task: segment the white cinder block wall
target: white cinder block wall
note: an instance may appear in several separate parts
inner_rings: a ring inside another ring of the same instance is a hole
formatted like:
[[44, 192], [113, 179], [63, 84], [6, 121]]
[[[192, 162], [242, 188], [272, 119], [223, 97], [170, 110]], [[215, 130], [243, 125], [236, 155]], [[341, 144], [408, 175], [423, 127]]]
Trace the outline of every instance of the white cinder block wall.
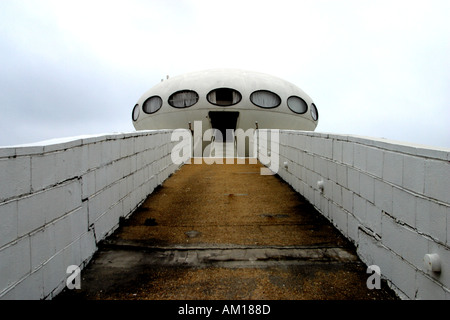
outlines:
[[88, 263], [97, 248], [97, 244], [117, 228], [120, 217], [127, 217], [144, 201], [149, 194], [180, 166], [172, 164], [170, 153], [175, 142], [171, 142], [171, 131], [167, 130], [158, 131], [141, 131], [133, 133], [105, 135], [95, 137], [77, 138], [63, 142], [20, 147], [0, 148], [0, 299], [51, 299], [64, 288], [67, 277], [67, 266], [76, 265], [82, 268]]
[[[382, 275], [396, 291], [400, 297], [407, 299], [450, 299], [450, 150], [433, 148], [362, 137], [297, 131], [280, 131], [279, 160], [280, 164], [278, 174], [312, 204], [340, 230], [344, 235], [354, 243], [361, 259], [368, 265], [378, 265]], [[425, 254], [437, 253], [441, 261], [441, 273], [428, 271], [423, 262]], [[323, 181], [323, 191], [319, 188], [318, 181]]]

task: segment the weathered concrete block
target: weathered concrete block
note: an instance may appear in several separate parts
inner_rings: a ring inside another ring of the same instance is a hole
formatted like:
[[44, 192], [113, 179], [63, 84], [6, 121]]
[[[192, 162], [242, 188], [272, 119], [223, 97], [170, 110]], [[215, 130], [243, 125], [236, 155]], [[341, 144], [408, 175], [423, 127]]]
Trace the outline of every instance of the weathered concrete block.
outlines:
[[[50, 199], [55, 200], [55, 202], [64, 202], [64, 207], [62, 213], [65, 214], [74, 210], [79, 207], [80, 207], [81, 203], [81, 184], [80, 180], [71, 180], [64, 184], [54, 188], [55, 191]], [[46, 221], [50, 221], [61, 216], [55, 209], [55, 216], [49, 215], [51, 214], [46, 215]]]
[[360, 172], [354, 168], [348, 167], [347, 170], [347, 175], [348, 175], [347, 179], [347, 183], [348, 189], [357, 194], [360, 194]]
[[129, 175], [133, 172], [131, 162], [130, 162], [128, 157], [121, 159], [122, 166], [123, 170], [123, 176], [125, 177]]
[[31, 158], [32, 174], [31, 184], [34, 191], [38, 191], [50, 186], [55, 185], [63, 179], [62, 158], [61, 153], [59, 153], [57, 158], [56, 153], [47, 153], [49, 154], [36, 155]]
[[52, 256], [56, 254], [56, 248], [55, 229], [53, 224], [48, 224], [50, 225], [45, 226], [30, 234], [31, 258], [31, 270], [34, 271], [42, 267]]
[[313, 138], [312, 143], [312, 153], [313, 153], [321, 157], [326, 157], [324, 158], [332, 159], [333, 155], [333, 141], [329, 139], [321, 138]]
[[447, 234], [447, 221], [450, 216], [450, 207], [439, 204], [440, 203], [433, 202], [426, 198], [416, 197], [415, 201], [416, 205], [416, 218], [415, 225], [419, 231], [424, 233], [445, 244], [448, 239]]
[[378, 235], [381, 235], [381, 221], [382, 213], [381, 209], [380, 209], [371, 203], [370, 202], [366, 202], [366, 223], [365, 225]]
[[[57, 191], [53, 195], [55, 202], [64, 202], [64, 208], [63, 212], [64, 214], [72, 211], [80, 207], [81, 203], [81, 184], [80, 180], [73, 180], [66, 183], [55, 188]], [[56, 218], [62, 216], [55, 212], [56, 216], [47, 215], [47, 221], [51, 221], [51, 219]]]
[[342, 207], [349, 212], [353, 212], [353, 192], [352, 192], [345, 188], [342, 188]]
[[89, 229], [88, 231], [81, 236], [79, 241], [80, 243], [80, 247], [81, 261], [84, 261], [86, 265], [87, 263], [91, 258], [97, 249], [95, 238], [95, 234], [93, 229]]
[[399, 186], [402, 186], [403, 168], [403, 155], [387, 151], [384, 151], [383, 164], [383, 179]]
[[20, 157], [16, 158], [4, 158], [0, 159], [0, 173], [1, 177], [0, 182], [0, 201], [6, 200], [6, 199], [17, 196], [30, 193], [31, 189], [31, 178], [30, 157]]
[[382, 177], [383, 169], [383, 151], [379, 149], [373, 148], [368, 147], [366, 150], [367, 153], [366, 158], [366, 168], [367, 172], [380, 178]]
[[428, 240], [423, 236], [419, 234], [413, 229], [405, 225], [402, 225], [398, 223], [393, 219], [383, 214], [382, 219], [382, 243], [391, 250], [417, 268], [421, 269], [423, 265], [423, 258], [426, 253], [428, 253]]
[[[325, 197], [322, 195], [320, 198], [319, 206], [319, 210], [325, 217], [329, 219], [329, 199]], [[303, 183], [299, 181], [299, 189], [303, 191]]]
[[78, 239], [87, 229], [87, 214], [86, 207], [81, 207], [68, 214], [64, 217], [37, 230], [30, 235], [31, 249], [32, 269], [34, 270], [46, 263], [49, 259], [59, 251]]
[[335, 139], [333, 141], [333, 155], [332, 159], [337, 162], [340, 163], [343, 161], [343, 142]]
[[305, 136], [305, 141], [304, 148], [305, 146], [304, 151], [305, 151], [309, 153], [311, 153], [312, 152], [313, 138], [309, 136]]
[[[447, 216], [447, 236], [446, 243], [449, 248], [450, 246], [450, 223], [449, 214]], [[449, 211], [448, 207], [447, 209], [447, 213]]]
[[320, 211], [321, 201], [323, 197], [321, 193], [317, 190], [313, 190], [313, 201], [311, 202], [316, 209]]
[[348, 166], [353, 166], [354, 160], [354, 143], [350, 142], [343, 142], [343, 146], [342, 161], [344, 164], [350, 165]]
[[43, 277], [43, 291], [45, 297], [52, 297], [52, 293], [60, 291], [65, 285], [65, 280], [67, 276], [66, 272], [69, 265], [65, 263], [64, 259], [64, 255], [61, 251], [51, 257], [42, 267]]
[[[385, 275], [387, 270], [390, 270], [392, 265], [393, 252], [392, 252], [370, 233], [370, 231], [363, 227], [360, 227], [358, 231], [358, 241], [357, 252], [361, 259], [368, 265], [376, 265], [380, 267], [382, 275]], [[386, 275], [390, 280], [390, 275]]]
[[[293, 177], [298, 178], [300, 177], [301, 166], [297, 163], [292, 163], [291, 166], [292, 168], [291, 172], [293, 176]], [[170, 171], [176, 171], [172, 169], [171, 169]]]
[[412, 194], [404, 190], [393, 187], [393, 208], [392, 215], [396, 218], [406, 223], [411, 226], [415, 227], [416, 215], [416, 197]]
[[353, 148], [354, 156], [353, 161], [353, 165], [354, 167], [359, 169], [362, 171], [366, 171], [367, 153], [367, 147], [363, 145], [359, 144], [354, 144]]
[[294, 144], [294, 134], [291, 132], [290, 131], [287, 135], [287, 146], [290, 146], [288, 147], [293, 148]]
[[100, 141], [99, 145], [101, 160], [100, 165], [105, 165], [113, 161], [118, 156], [113, 154], [113, 144], [110, 140]]
[[381, 269], [381, 273], [387, 273], [387, 278], [391, 280], [395, 286], [401, 290], [404, 295], [409, 299], [415, 299], [416, 287], [414, 280], [417, 273], [417, 269], [400, 256], [396, 254], [392, 256], [392, 265], [387, 268]]
[[[155, 136], [157, 135], [153, 133], [152, 134], [148, 134], [146, 137], [146, 149], [149, 150], [153, 149], [157, 146]], [[169, 135], [169, 139], [167, 140], [171, 140], [172, 136], [172, 131]], [[174, 141], [173, 143], [172, 141], [170, 142], [174, 145], [178, 143], [178, 141]]]
[[311, 154], [305, 153], [304, 153], [303, 157], [303, 161], [302, 165], [309, 170], [313, 170], [314, 166], [313, 160], [314, 162], [314, 158]]
[[107, 144], [109, 144], [108, 151], [110, 152], [110, 156], [111, 161], [115, 161], [121, 158], [121, 144], [119, 139], [118, 138], [114, 138], [114, 139], [109, 140], [108, 139]]
[[333, 139], [327, 138], [326, 138], [324, 142], [324, 145], [323, 156], [328, 159], [333, 159]]
[[422, 265], [423, 271], [433, 279], [437, 281], [444, 287], [447, 289], [447, 292], [450, 292], [450, 274], [449, 270], [450, 266], [449, 267], [448, 261], [450, 261], [450, 251], [447, 246], [443, 245], [444, 244], [433, 242], [435, 241], [428, 240], [428, 253], [433, 253], [438, 254], [441, 260], [441, 272], [433, 272], [428, 270]]
[[54, 229], [54, 234], [56, 246], [56, 251], [60, 251], [72, 243], [78, 240], [88, 229], [88, 222], [87, 207], [83, 206], [69, 213], [65, 216], [52, 224], [52, 226]]
[[122, 158], [127, 157], [133, 154], [134, 154], [134, 143], [132, 143], [133, 139], [131, 138], [125, 138], [120, 140], [120, 157]]
[[46, 153], [42, 155], [35, 155], [31, 157], [32, 188], [34, 191], [38, 191], [76, 177], [80, 177], [85, 167], [85, 162], [87, 158], [84, 148], [79, 147], [56, 152]]
[[279, 137], [280, 141], [279, 139], [280, 145], [285, 146], [287, 145], [288, 133], [285, 131], [281, 131]]
[[424, 193], [425, 177], [425, 164], [426, 160], [423, 158], [414, 157], [414, 156], [405, 155], [403, 161], [404, 161], [402, 183], [403, 181], [403, 187], [412, 191], [422, 194]]
[[105, 166], [106, 170], [105, 175], [106, 173], [107, 179], [107, 185], [111, 185], [122, 179], [124, 175], [123, 174], [122, 162], [115, 161]]
[[43, 288], [43, 274], [41, 268], [31, 273], [30, 275], [23, 279], [8, 291], [2, 296], [0, 293], [0, 300], [37, 300], [44, 299]]
[[328, 167], [327, 171], [328, 177], [328, 179], [333, 180], [331, 181], [337, 182], [337, 165], [336, 163], [332, 161], [328, 161], [327, 163]]
[[374, 182], [374, 202], [376, 206], [385, 212], [392, 214], [393, 210], [393, 187], [389, 184], [385, 182], [375, 179]]
[[[18, 235], [21, 236], [28, 234], [28, 233], [45, 225], [46, 221], [46, 214], [44, 206], [50, 204], [47, 202], [46, 195], [49, 191], [44, 191], [22, 198], [18, 203]], [[59, 208], [63, 208], [62, 207], [61, 203], [58, 203]]]
[[109, 183], [107, 173], [107, 166], [101, 166], [103, 167], [96, 168], [95, 171], [95, 192], [98, 192], [108, 187], [109, 185]]
[[[105, 213], [113, 204], [119, 200], [118, 195], [120, 191], [120, 186], [118, 183], [117, 186], [113, 188], [112, 186], [103, 189], [88, 199], [89, 224], [91, 224], [97, 220], [99, 216]], [[116, 196], [116, 191], [117, 193], [117, 199]], [[134, 189], [129, 189], [132, 190]]]
[[18, 214], [17, 201], [11, 201], [4, 203], [0, 203], [0, 248], [10, 242], [15, 240], [18, 236]]
[[108, 210], [108, 211], [104, 213], [97, 218], [94, 223], [94, 228], [97, 241], [97, 242], [103, 239], [113, 231], [118, 224], [118, 217], [116, 217], [115, 210], [121, 209], [122, 207], [123, 206], [116, 205]]
[[444, 287], [437, 281], [431, 278], [431, 277], [420, 272], [416, 272], [416, 291], [414, 299], [423, 300], [448, 300], [448, 290], [444, 289]]
[[326, 159], [319, 157], [314, 157], [313, 163], [314, 171], [324, 178], [328, 178], [328, 162]]
[[433, 198], [444, 202], [450, 204], [450, 194], [449, 190], [450, 182], [450, 162], [439, 161], [433, 160], [427, 160], [425, 164], [425, 195], [429, 196]]
[[294, 149], [296, 150], [295, 153], [295, 160], [297, 164], [302, 165], [303, 165], [303, 156], [304, 152], [298, 149]]
[[395, 287], [401, 288], [401, 292], [396, 292], [410, 299], [414, 297], [414, 284], [409, 280], [415, 278], [415, 269], [411, 267], [411, 265], [405, 262], [398, 256], [374, 237], [366, 232], [362, 229], [360, 229], [358, 246], [357, 251], [362, 260], [368, 265], [377, 265], [380, 269], [382, 278], [385, 278], [392, 282]]
[[0, 159], [3, 158], [13, 157], [17, 156], [16, 151], [16, 149], [20, 149], [19, 150], [22, 148], [10, 147], [1, 147], [0, 150]]
[[318, 190], [317, 182], [322, 179], [322, 177], [313, 171], [308, 170], [307, 173], [307, 177], [306, 181], [308, 185], [310, 185], [313, 190]]
[[[134, 180], [134, 188], [138, 188], [140, 186], [144, 183], [144, 174], [143, 169], [139, 168], [133, 175], [134, 177], [133, 182]], [[165, 175], [163, 179], [163, 182], [167, 177], [167, 175]]]
[[130, 166], [130, 174], [131, 174], [135, 173], [138, 168], [137, 167], [137, 157], [136, 155], [132, 155], [127, 158], [128, 162], [129, 160]]
[[292, 146], [297, 149], [301, 151], [303, 151], [305, 150], [306, 136], [305, 136], [301, 134], [294, 134], [293, 137], [293, 144]]
[[348, 188], [348, 166], [340, 164], [336, 164], [336, 182], [342, 186], [346, 188]]
[[335, 205], [333, 211], [333, 222], [336, 227], [344, 234], [348, 234], [348, 222], [346, 210], [345, 212], [342, 207]]
[[350, 214], [348, 214], [347, 217], [347, 229], [348, 231], [347, 238], [355, 244], [357, 245], [358, 241], [358, 235], [359, 231], [358, 231], [361, 224], [361, 223], [354, 215]]
[[375, 179], [367, 174], [361, 173], [360, 176], [360, 195], [364, 198], [373, 203], [374, 203], [374, 189]]
[[19, 236], [26, 234], [60, 217], [81, 205], [81, 186], [79, 180], [73, 180], [61, 185], [21, 198], [18, 202], [18, 232]]
[[96, 142], [98, 143], [91, 143], [87, 145], [88, 151], [88, 162], [91, 170], [92, 169], [99, 167], [103, 164], [102, 157], [102, 153], [101, 142]]
[[128, 194], [127, 196], [122, 199], [122, 211], [124, 215], [124, 216], [128, 216], [129, 214], [133, 212], [134, 208], [133, 200], [131, 194]]
[[367, 200], [363, 198], [358, 195], [353, 193], [353, 213], [356, 218], [363, 224], [366, 223], [367, 218], [366, 215], [367, 210], [366, 208], [367, 204]]
[[23, 277], [31, 272], [30, 253], [30, 241], [28, 237], [24, 237], [8, 246], [4, 247], [0, 250], [0, 292], [1, 292], [17, 282]]
[[86, 199], [92, 196], [96, 191], [96, 174], [94, 169], [93, 171], [89, 171], [84, 174], [81, 178], [82, 194], [82, 199]]
[[65, 279], [66, 280], [68, 275], [67, 272], [67, 267], [73, 265], [81, 266], [83, 261], [81, 259], [80, 243], [80, 239], [76, 239], [75, 241], [70, 244], [62, 250], [63, 258], [64, 270], [65, 274], [64, 275], [64, 280], [62, 284], [63, 289], [66, 285]]
[[335, 183], [332, 183], [332, 195], [331, 199], [337, 204], [341, 206], [342, 206], [342, 188], [339, 184]]

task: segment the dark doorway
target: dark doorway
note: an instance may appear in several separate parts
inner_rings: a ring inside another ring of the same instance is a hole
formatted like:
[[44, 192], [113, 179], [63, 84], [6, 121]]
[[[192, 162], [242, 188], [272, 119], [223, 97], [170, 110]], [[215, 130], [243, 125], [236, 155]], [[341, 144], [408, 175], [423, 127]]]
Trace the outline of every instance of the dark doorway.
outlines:
[[210, 111], [209, 116], [211, 123], [212, 128], [219, 129], [222, 135], [224, 142], [232, 142], [235, 134], [226, 134], [226, 129], [230, 129], [234, 131], [236, 130], [238, 115], [239, 117], [239, 112], [228, 112], [214, 111]]

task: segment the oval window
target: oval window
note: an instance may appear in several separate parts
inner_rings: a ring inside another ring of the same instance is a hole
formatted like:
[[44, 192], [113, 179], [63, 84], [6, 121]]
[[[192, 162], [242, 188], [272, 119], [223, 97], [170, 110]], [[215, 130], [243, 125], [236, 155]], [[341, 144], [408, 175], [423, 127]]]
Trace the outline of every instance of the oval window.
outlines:
[[145, 101], [142, 108], [145, 113], [150, 114], [157, 112], [161, 107], [162, 105], [162, 99], [158, 96], [153, 96], [149, 98], [145, 100]]
[[189, 107], [195, 104], [199, 100], [199, 96], [198, 95], [195, 91], [189, 90], [183, 90], [174, 93], [170, 96], [168, 102], [172, 107], [179, 108], [184, 108]]
[[307, 110], [307, 105], [305, 101], [301, 98], [297, 96], [292, 96], [288, 98], [287, 103], [289, 109], [295, 113], [300, 114], [304, 114]]
[[207, 96], [207, 100], [212, 104], [220, 106], [229, 106], [234, 105], [240, 102], [242, 98], [241, 94], [237, 91], [233, 89], [227, 88], [219, 88], [213, 90], [209, 92]]
[[272, 92], [265, 90], [258, 90], [260, 91], [256, 91], [251, 94], [250, 99], [252, 103], [259, 107], [266, 108], [274, 108], [280, 105], [281, 101], [281, 98], [276, 94]]
[[318, 111], [315, 105], [316, 104], [311, 104], [311, 115], [314, 121], [317, 121], [318, 119]]
[[139, 111], [139, 106], [140, 105], [136, 104], [133, 109], [132, 113], [132, 117], [133, 121], [137, 121], [137, 120], [139, 116], [140, 110]]

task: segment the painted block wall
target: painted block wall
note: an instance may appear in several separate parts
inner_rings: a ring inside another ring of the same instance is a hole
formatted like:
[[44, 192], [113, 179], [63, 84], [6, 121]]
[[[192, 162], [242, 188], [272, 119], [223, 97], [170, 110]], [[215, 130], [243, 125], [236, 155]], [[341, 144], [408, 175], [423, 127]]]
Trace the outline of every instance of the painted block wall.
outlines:
[[[379, 265], [382, 275], [402, 299], [450, 299], [450, 149], [442, 149], [409, 144], [386, 140], [355, 136], [286, 130], [280, 131], [279, 164], [278, 175], [302, 195], [333, 223], [340, 232], [353, 242], [362, 261], [368, 265]], [[424, 265], [424, 255], [437, 253], [441, 261], [441, 272], [431, 272]], [[260, 145], [267, 145], [269, 150], [259, 150], [265, 154], [270, 151], [270, 140]]]
[[97, 244], [117, 228], [121, 217], [127, 218], [147, 197], [159, 185], [180, 166], [172, 164], [170, 153], [175, 142], [171, 142], [171, 130], [159, 130], [75, 138], [20, 147], [0, 148], [0, 299], [51, 299], [66, 286], [67, 266], [76, 265], [82, 269], [89, 261], [97, 249]]

